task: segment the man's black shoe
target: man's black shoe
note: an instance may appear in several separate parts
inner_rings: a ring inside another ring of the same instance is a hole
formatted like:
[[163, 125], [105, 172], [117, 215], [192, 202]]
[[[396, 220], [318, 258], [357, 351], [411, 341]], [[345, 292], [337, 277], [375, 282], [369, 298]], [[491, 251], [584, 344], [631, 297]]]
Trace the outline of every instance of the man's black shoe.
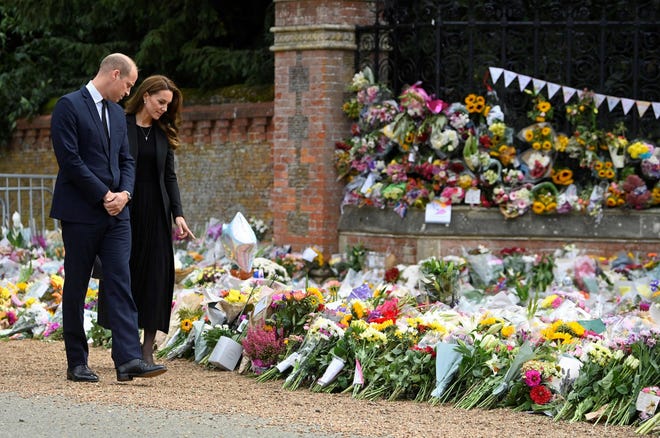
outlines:
[[163, 365], [150, 365], [141, 359], [134, 359], [116, 368], [117, 378], [118, 381], [129, 381], [136, 377], [145, 378], [157, 376], [166, 372], [167, 368]]
[[77, 365], [71, 369], [67, 369], [67, 379], [72, 381], [83, 382], [98, 382], [99, 380], [98, 375], [91, 370], [87, 365]]

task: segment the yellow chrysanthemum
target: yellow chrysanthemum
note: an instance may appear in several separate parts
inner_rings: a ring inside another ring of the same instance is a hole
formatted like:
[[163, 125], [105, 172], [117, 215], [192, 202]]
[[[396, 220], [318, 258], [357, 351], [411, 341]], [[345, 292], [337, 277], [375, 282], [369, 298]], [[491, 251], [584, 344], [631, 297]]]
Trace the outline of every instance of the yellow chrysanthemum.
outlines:
[[89, 300], [93, 300], [97, 298], [98, 294], [98, 289], [88, 288], [86, 294], [86, 299]]
[[364, 305], [358, 300], [354, 300], [351, 304], [351, 309], [356, 318], [361, 319], [364, 317], [365, 309]]
[[569, 138], [567, 136], [563, 135], [559, 135], [557, 138], [557, 142], [555, 143], [555, 147], [557, 151], [561, 152], [565, 151], [567, 146], [569, 142]]
[[502, 336], [503, 337], [507, 338], [511, 336], [515, 333], [515, 329], [512, 325], [503, 326], [500, 332]]
[[406, 318], [406, 322], [408, 326], [412, 328], [417, 329], [418, 326], [423, 323], [423, 320], [421, 318], [417, 317], [413, 318]]
[[342, 325], [347, 326], [351, 324], [351, 321], [353, 317], [352, 314], [348, 313], [349, 314], [345, 314], [341, 319], [339, 323]]
[[447, 332], [446, 328], [443, 325], [436, 321], [435, 321], [428, 323], [428, 329], [436, 332], [440, 334], [443, 334]]
[[491, 317], [486, 317], [480, 321], [479, 325], [483, 327], [489, 326], [499, 322], [495, 317], [489, 316]]
[[394, 325], [394, 322], [391, 320], [387, 320], [380, 323], [370, 323], [370, 326], [376, 330], [381, 331], [381, 332], [390, 327]]
[[54, 274], [53, 273], [50, 277], [50, 283], [53, 288], [57, 290], [61, 290], [63, 287], [64, 280], [61, 276]]

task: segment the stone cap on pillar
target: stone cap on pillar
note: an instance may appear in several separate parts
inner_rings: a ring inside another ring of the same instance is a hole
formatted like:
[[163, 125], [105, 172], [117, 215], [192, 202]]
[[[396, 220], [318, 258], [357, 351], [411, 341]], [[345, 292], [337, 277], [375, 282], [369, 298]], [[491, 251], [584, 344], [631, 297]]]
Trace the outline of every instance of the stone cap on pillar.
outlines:
[[357, 46], [355, 38], [355, 26], [351, 25], [345, 25], [325, 24], [323, 25], [278, 26], [270, 29], [274, 36], [274, 45], [269, 48], [272, 52], [283, 51], [312, 50], [357, 50]]

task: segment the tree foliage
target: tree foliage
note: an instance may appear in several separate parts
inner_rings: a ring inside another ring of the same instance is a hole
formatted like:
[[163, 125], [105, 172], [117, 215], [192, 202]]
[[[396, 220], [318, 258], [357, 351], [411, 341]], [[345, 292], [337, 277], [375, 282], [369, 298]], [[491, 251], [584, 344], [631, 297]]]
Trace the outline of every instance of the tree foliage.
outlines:
[[0, 3], [0, 98], [5, 104], [0, 109], [0, 145], [9, 140], [17, 119], [36, 115], [47, 110], [47, 104], [63, 94], [81, 87], [94, 75], [102, 58], [111, 52], [123, 52], [134, 58], [140, 70], [140, 79], [155, 73], [168, 75], [182, 88], [197, 88], [205, 90], [236, 84], [267, 84], [273, 81], [273, 57], [269, 50], [273, 40], [269, 30], [273, 22], [272, 0], [243, 0], [239, 2], [228, 0], [173, 0], [165, 2], [114, 0], [87, 1], [81, 0], [7, 0]]

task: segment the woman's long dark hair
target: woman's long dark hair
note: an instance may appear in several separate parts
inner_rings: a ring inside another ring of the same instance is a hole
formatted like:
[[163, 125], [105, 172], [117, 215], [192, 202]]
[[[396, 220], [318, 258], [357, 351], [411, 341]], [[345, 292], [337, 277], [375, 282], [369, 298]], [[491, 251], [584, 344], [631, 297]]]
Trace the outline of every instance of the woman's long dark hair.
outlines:
[[172, 80], [162, 75], [154, 75], [148, 77], [140, 84], [135, 92], [127, 101], [125, 107], [126, 114], [136, 114], [144, 107], [144, 94], [147, 93], [151, 95], [163, 90], [170, 90], [173, 94], [172, 102], [168, 106], [167, 110], [159, 119], [154, 121], [163, 131], [166, 135], [172, 149], [176, 149], [180, 144], [179, 133], [179, 129], [181, 122], [181, 116], [183, 96], [181, 92]]

